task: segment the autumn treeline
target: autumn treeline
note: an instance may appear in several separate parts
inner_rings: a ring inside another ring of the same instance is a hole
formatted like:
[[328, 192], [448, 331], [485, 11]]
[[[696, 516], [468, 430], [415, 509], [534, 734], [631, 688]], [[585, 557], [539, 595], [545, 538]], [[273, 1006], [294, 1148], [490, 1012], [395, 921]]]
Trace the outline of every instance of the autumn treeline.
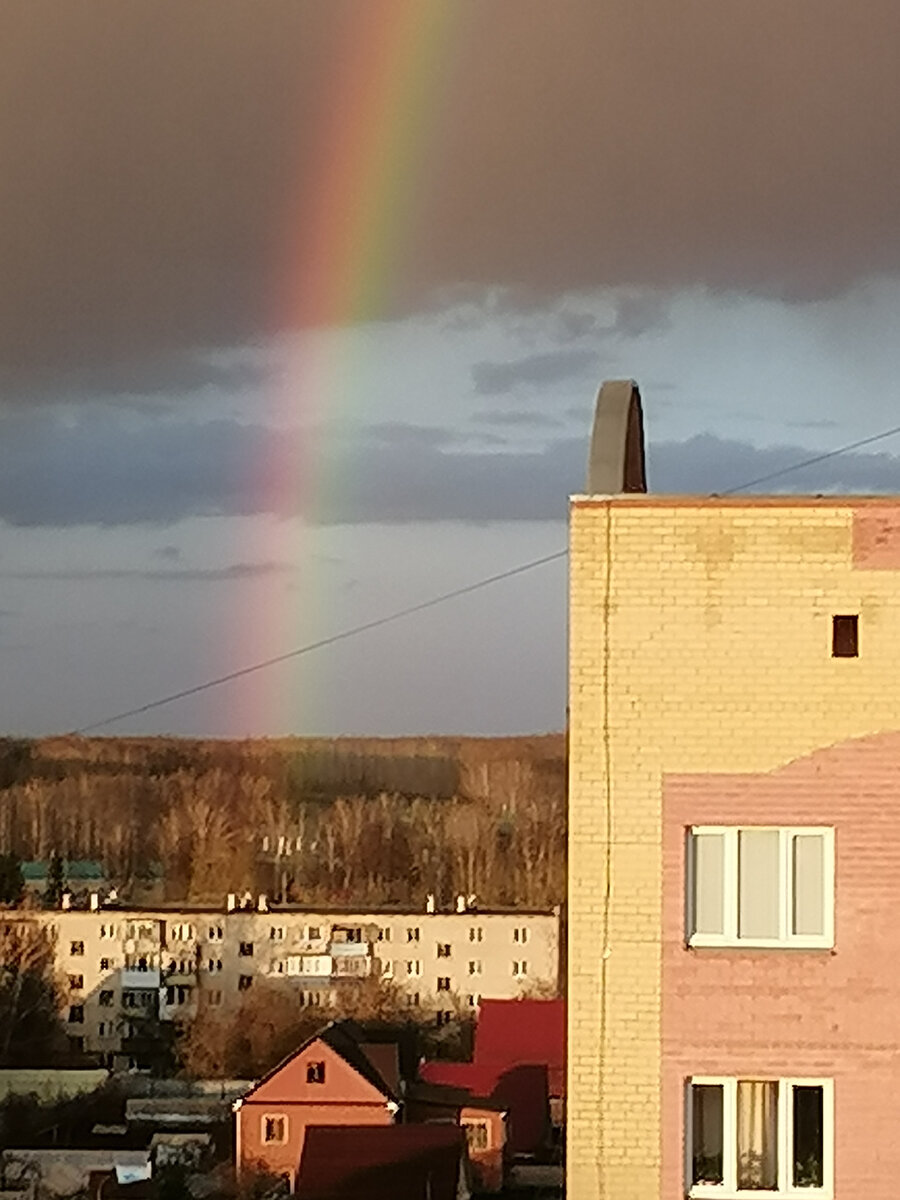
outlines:
[[0, 742], [0, 850], [12, 850], [23, 859], [47, 859], [53, 850], [70, 859], [95, 858], [134, 903], [159, 900], [222, 903], [226, 892], [261, 892], [310, 905], [422, 904], [428, 892], [447, 904], [458, 894], [476, 894], [479, 904], [553, 905], [565, 898], [566, 789], [564, 739], [556, 735], [529, 739], [302, 740], [231, 742], [185, 742], [163, 739], [54, 739], [41, 742]]

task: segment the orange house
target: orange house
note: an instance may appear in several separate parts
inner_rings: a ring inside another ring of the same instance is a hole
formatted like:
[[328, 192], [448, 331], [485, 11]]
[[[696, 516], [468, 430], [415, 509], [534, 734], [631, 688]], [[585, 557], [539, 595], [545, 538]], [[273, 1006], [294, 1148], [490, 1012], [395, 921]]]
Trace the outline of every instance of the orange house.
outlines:
[[358, 1042], [337, 1024], [331, 1024], [296, 1050], [235, 1103], [236, 1127], [235, 1163], [239, 1173], [255, 1169], [286, 1178], [293, 1191], [308, 1126], [332, 1126], [393, 1125], [400, 1106], [399, 1097], [361, 1049]]

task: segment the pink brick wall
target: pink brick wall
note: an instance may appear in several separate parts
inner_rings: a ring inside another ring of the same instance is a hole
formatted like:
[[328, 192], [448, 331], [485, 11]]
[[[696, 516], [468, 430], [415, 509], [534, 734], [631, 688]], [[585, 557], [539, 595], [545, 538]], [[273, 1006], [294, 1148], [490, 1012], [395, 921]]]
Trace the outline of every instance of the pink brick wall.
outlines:
[[853, 513], [852, 553], [854, 566], [860, 569], [897, 569], [900, 565], [900, 505], [887, 503], [883, 505], [874, 505], [856, 508]]
[[[872, 736], [825, 749], [770, 774], [669, 776], [664, 783], [662, 1071], [662, 1196], [669, 1200], [684, 1194], [683, 1121], [684, 1080], [691, 1075], [818, 1076], [835, 1079], [835, 1200], [894, 1200], [900, 1193], [900, 1133], [897, 1116], [900, 1093], [900, 731]], [[686, 949], [684, 924], [685, 832], [690, 825], [766, 824], [835, 826], [835, 947], [833, 951]]]

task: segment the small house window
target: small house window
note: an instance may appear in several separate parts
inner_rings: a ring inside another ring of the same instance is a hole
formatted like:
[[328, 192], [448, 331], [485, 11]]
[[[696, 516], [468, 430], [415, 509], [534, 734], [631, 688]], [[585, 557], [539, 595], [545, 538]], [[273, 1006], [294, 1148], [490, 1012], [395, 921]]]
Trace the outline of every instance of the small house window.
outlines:
[[113, 1006], [114, 1002], [114, 992], [111, 990], [101, 990], [99, 994], [99, 1005], [105, 1007]]
[[471, 975], [480, 975], [482, 972], [482, 964], [481, 960], [470, 960], [468, 964], [468, 973]]
[[858, 657], [858, 615], [833, 615], [832, 644], [832, 657]]
[[450, 977], [438, 977], [437, 982], [437, 991], [450, 991], [451, 985]]
[[422, 965], [420, 960], [407, 960], [407, 974], [413, 976], [420, 976], [422, 972]]
[[239, 956], [245, 957], [249, 957], [253, 956], [254, 951], [252, 942], [241, 942], [239, 946]]
[[211, 926], [208, 930], [208, 941], [223, 941], [223, 930], [221, 926]]
[[83, 1024], [84, 1022], [84, 1007], [81, 1005], [74, 1005], [69, 1008], [68, 1023]]
[[222, 1004], [223, 994], [221, 990], [215, 989], [208, 992], [208, 1002], [210, 1006], [219, 1006]]
[[418, 942], [420, 939], [420, 931], [418, 927], [409, 927], [407, 930], [407, 942]]
[[321, 937], [321, 928], [318, 926], [314, 926], [310, 925], [308, 928], [307, 935], [309, 941], [318, 941]]
[[282, 941], [285, 937], [285, 928], [282, 926], [274, 926], [270, 928], [270, 940]]
[[84, 986], [84, 979], [82, 974], [73, 974], [68, 977], [69, 986], [70, 990], [75, 991], [82, 990]]
[[407, 1007], [418, 1007], [420, 1003], [420, 994], [416, 992], [414, 993], [408, 993], [406, 999]]
[[449, 958], [451, 955], [451, 945], [446, 943], [438, 943], [437, 948], [437, 958]]
[[513, 976], [525, 976], [528, 972], [528, 966], [527, 961], [523, 960], [513, 961], [512, 966], [512, 972]]
[[112, 959], [104, 957], [100, 959], [99, 969], [104, 972], [110, 970], [112, 965]]
[[513, 931], [513, 939], [514, 943], [524, 944], [528, 942], [529, 936], [529, 931], [527, 927], [516, 927]]
[[489, 1144], [488, 1133], [488, 1125], [484, 1122], [472, 1122], [464, 1125], [467, 1142], [470, 1151], [484, 1150], [488, 1148]]
[[306, 1079], [308, 1084], [325, 1084], [325, 1061], [311, 1061], [307, 1063]]
[[483, 939], [483, 927], [469, 927], [469, 938], [470, 942], [481, 942]]
[[252, 976], [248, 975], [239, 975], [238, 988], [241, 991], [249, 990], [253, 981]]
[[283, 1115], [267, 1115], [262, 1117], [263, 1135], [263, 1142], [267, 1144], [284, 1144], [287, 1139], [287, 1118]]
[[84, 955], [84, 942], [79, 940], [70, 942], [70, 956], [80, 956]]

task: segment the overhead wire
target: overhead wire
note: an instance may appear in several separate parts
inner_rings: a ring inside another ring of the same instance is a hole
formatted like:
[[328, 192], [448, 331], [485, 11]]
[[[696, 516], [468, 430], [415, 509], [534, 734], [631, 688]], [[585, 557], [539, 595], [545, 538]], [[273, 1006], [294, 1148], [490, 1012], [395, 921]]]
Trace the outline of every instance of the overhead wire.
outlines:
[[[282, 663], [359, 636], [363, 634], [399, 621], [567, 557], [568, 549], [561, 550], [526, 562], [509, 569], [448, 591], [366, 622], [361, 623], [263, 660], [234, 670], [141, 705], [120, 712], [82, 726], [72, 731], [74, 735], [80, 736], [226, 684]], [[720, 496], [732, 495], [813, 465], [832, 459], [850, 451], [874, 444], [900, 433], [900, 424], [874, 435], [849, 443], [716, 493]]]
[[235, 670], [144, 704], [81, 727], [72, 732], [78, 736], [134, 716], [139, 715], [163, 706], [290, 660], [377, 629], [537, 568], [565, 557], [569, 551], [564, 549], [519, 565], [491, 576], [484, 578], [382, 616], [343, 630], [272, 657]]

